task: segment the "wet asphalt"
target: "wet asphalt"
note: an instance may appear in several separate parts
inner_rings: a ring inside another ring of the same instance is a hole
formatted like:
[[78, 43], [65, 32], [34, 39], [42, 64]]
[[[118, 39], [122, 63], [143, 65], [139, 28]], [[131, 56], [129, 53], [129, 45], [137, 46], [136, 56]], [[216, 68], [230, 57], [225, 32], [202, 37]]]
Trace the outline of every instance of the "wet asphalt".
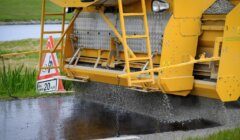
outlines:
[[83, 100], [75, 96], [67, 96], [63, 97], [54, 97], [34, 99], [7, 101], [0, 101], [0, 140], [52, 140], [65, 139], [76, 140], [95, 139], [121, 136], [128, 135], [137, 135], [150, 134], [181, 130], [190, 130], [213, 127], [218, 126], [218, 124], [203, 120], [194, 120], [190, 122], [178, 122], [166, 124], [154, 118], [147, 116], [125, 111], [120, 109], [117, 109], [112, 107]]

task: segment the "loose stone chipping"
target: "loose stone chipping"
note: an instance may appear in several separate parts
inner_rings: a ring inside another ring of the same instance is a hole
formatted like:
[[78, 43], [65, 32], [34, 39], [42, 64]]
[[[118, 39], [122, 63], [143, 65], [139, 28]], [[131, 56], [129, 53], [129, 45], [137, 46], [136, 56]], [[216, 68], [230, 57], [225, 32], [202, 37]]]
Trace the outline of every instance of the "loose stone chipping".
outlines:
[[117, 86], [100, 83], [90, 82], [92, 83], [76, 83], [75, 88], [79, 94], [78, 93], [79, 98], [86, 99], [95, 102], [99, 103], [106, 104], [113, 107], [122, 109], [150, 116], [162, 121], [163, 122], [179, 122], [200, 119], [204, 119], [218, 123], [224, 125], [222, 124], [230, 123], [228, 112], [226, 112], [226, 109], [221, 101], [205, 98], [194, 96], [182, 97], [176, 96], [166, 95], [159, 93], [144, 93], [127, 89], [124, 87]]
[[230, 12], [234, 7], [233, 3], [232, 5], [231, 2], [228, 0], [217, 0], [210, 8], [205, 11], [205, 14], [226, 14]]

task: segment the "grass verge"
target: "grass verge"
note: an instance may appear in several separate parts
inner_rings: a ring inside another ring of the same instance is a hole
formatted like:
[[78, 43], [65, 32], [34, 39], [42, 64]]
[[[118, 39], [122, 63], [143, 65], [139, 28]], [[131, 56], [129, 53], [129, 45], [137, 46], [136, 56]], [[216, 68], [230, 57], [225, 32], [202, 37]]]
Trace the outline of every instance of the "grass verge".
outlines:
[[[9, 100], [7, 99], [29, 98], [44, 97], [49, 96], [53, 96], [53, 94], [43, 94], [39, 94], [35, 91], [36, 83], [37, 72], [36, 70], [38, 63], [38, 54], [34, 54], [26, 56], [26, 55], [10, 58], [0, 59], [0, 99]], [[37, 50], [39, 45], [39, 40], [35, 39], [27, 39], [25, 40], [1, 42], [0, 43], [0, 54], [12, 53], [30, 51]], [[66, 90], [71, 90], [72, 88], [72, 83], [68, 81], [63, 81], [64, 86]], [[70, 95], [68, 94], [54, 94], [55, 95]]]
[[36, 70], [32, 70], [27, 68], [24, 68], [23, 65], [14, 69], [12, 69], [9, 65], [6, 69], [6, 65], [5, 67], [3, 63], [3, 66], [1, 70], [0, 71], [0, 99], [13, 99], [20, 98], [33, 97], [37, 96], [37, 93], [35, 92], [36, 76]]
[[[38, 50], [39, 44], [39, 40], [37, 39], [23, 39], [25, 40], [9, 41], [4, 41], [0, 42], [0, 56], [1, 54], [12, 53], [17, 53], [19, 52]], [[46, 39], [45, 42], [43, 43], [46, 43]]]
[[[32, 69], [26, 68], [22, 65], [22, 66], [14, 68], [12, 68], [9, 66], [6, 68], [4, 65], [0, 71], [0, 100], [19, 99], [26, 98], [30, 98], [45, 97], [59, 95], [57, 96], [62, 96], [71, 95], [71, 93], [65, 94], [41, 94], [37, 93], [35, 88], [36, 86], [36, 80], [37, 74], [36, 70]], [[71, 90], [72, 88], [72, 83], [68, 81], [63, 81], [64, 86], [66, 90]]]
[[[15, 53], [25, 52], [29, 51], [33, 51], [38, 50], [39, 44], [39, 40], [37, 39], [24, 39], [26, 40], [10, 41], [0, 42], [0, 55], [4, 54]], [[6, 66], [17, 67], [21, 67], [21, 66], [23, 63], [25, 67], [29, 68], [34, 69], [37, 67], [38, 61], [38, 54], [33, 54], [29, 55], [22, 55], [17, 57], [7, 58], [4, 59], [4, 64], [5, 62]], [[0, 69], [2, 69], [3, 65], [2, 61], [1, 63], [0, 61]]]
[[0, 71], [0, 89], [1, 89], [0, 93], [2, 94], [9, 95], [10, 97], [17, 93], [22, 92], [34, 92], [35, 86], [36, 82], [36, 70], [31, 70], [27, 68], [24, 69], [23, 65], [12, 70], [10, 66], [9, 65], [7, 69], [4, 65]]
[[[23, 0], [25, 1], [19, 0], [1, 0], [0, 5], [0, 21], [5, 22], [21, 21], [40, 20], [41, 16], [41, 5], [42, 0]], [[50, 2], [47, 2], [46, 9], [49, 13], [57, 13], [62, 12], [62, 8]], [[61, 17], [59, 16], [55, 16], [57, 17], [46, 17], [46, 20], [61, 20]], [[70, 16], [72, 15], [67, 15], [67, 19], [70, 19]]]
[[187, 140], [239, 140], [240, 138], [240, 128], [234, 128], [236, 129], [228, 130], [221, 131], [219, 132], [206, 137], [190, 138]]

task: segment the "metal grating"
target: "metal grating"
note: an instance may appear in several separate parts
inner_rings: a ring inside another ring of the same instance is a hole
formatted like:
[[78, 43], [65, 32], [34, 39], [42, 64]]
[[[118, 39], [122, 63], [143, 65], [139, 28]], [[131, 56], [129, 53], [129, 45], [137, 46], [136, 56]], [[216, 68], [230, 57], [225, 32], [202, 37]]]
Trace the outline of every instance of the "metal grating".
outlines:
[[[97, 49], [108, 50], [110, 46], [110, 38], [115, 36], [114, 35], [114, 34], [101, 17], [98, 13], [81, 13], [75, 22], [74, 28], [74, 32], [78, 37], [78, 42], [77, 47], [81, 46], [86, 48]], [[163, 13], [157, 13], [159, 14], [149, 13], [148, 15], [148, 19], [149, 25], [150, 35], [152, 50], [155, 51], [161, 52], [161, 45], [163, 32], [169, 19], [171, 15], [171, 14], [165, 12]], [[131, 35], [136, 34], [143, 34], [143, 26], [142, 20], [138, 17], [131, 17], [130, 19], [126, 18], [125, 23], [126, 21], [126, 26], [127, 34]], [[146, 52], [146, 49], [144, 40], [139, 40], [135, 39], [137, 40], [129, 40], [129, 47], [135, 52]], [[120, 28], [120, 25], [119, 18], [118, 14], [108, 13], [106, 14], [121, 34]]]

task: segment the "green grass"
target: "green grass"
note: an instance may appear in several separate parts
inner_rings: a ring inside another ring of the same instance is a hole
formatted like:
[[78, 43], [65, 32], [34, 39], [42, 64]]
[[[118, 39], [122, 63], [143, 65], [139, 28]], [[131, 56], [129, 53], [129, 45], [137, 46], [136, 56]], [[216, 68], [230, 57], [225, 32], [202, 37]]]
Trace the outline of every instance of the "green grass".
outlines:
[[[4, 66], [0, 70], [0, 99], [11, 99], [28, 98], [32, 98], [50, 96], [54, 96], [50, 94], [40, 94], [36, 92], [36, 82], [37, 72], [35, 69], [31, 69], [27, 68], [22, 65], [22, 66], [17, 67], [15, 68], [11, 68], [9, 65], [8, 67]], [[68, 81], [63, 81], [64, 86], [66, 90], [71, 90], [72, 88], [72, 83]], [[54, 94], [57, 95], [70, 95], [68, 94]]]
[[36, 70], [32, 69], [24, 68], [23, 64], [22, 66], [15, 68], [14, 69], [9, 66], [7, 68], [4, 65], [0, 71], [0, 95], [8, 95], [9, 97], [13, 97], [16, 95], [14, 94], [25, 93], [35, 93], [36, 77]]
[[[51, 96], [53, 95], [45, 94], [40, 94], [36, 93], [35, 89], [36, 85], [36, 74], [37, 74], [36, 70], [38, 62], [38, 54], [34, 54], [30, 55], [24, 55], [16, 57], [10, 58], [0, 59], [0, 99], [4, 99], [25, 98], [33, 98], [45, 96]], [[35, 39], [27, 39], [25, 40], [1, 42], [0, 43], [0, 54], [12, 53], [28, 51], [37, 50], [39, 45], [39, 40]], [[71, 90], [72, 88], [72, 83], [68, 81], [63, 81], [65, 89], [67, 90]], [[69, 94], [65, 94], [63, 95], [67, 95]], [[46, 39], [45, 42], [46, 44]]]
[[[9, 41], [0, 42], [0, 56], [1, 54], [14, 53], [27, 51], [38, 50], [39, 42], [39, 40], [37, 39], [23, 39], [25, 40]], [[47, 41], [43, 42], [46, 43], [46, 42]]]
[[[41, 4], [42, 0], [1, 0], [0, 3], [0, 21], [6, 22], [17, 21], [23, 21], [36, 20], [40, 20], [41, 18]], [[54, 12], [54, 13], [58, 12], [62, 12], [62, 8], [50, 2], [47, 2], [47, 5], [46, 10], [49, 12]], [[47, 17], [47, 20], [50, 20], [61, 19], [60, 16], [55, 16], [57, 17]], [[68, 20], [71, 15], [70, 16], [70, 13], [67, 17]]]
[[235, 128], [237, 129], [229, 130], [221, 131], [219, 132], [206, 137], [196, 138], [190, 138], [187, 140], [239, 140], [240, 138], [240, 128]]
[[[26, 40], [12, 41], [0, 42], [0, 55], [5, 54], [12, 53], [16, 53], [29, 51], [38, 50], [39, 44], [39, 40], [37, 39], [24, 39]], [[29, 55], [22, 55], [18, 57], [13, 57], [9, 59], [4, 59], [6, 66], [17, 67], [22, 66], [20, 65], [25, 64], [25, 67], [32, 68], [36, 68], [38, 63], [38, 54], [33, 54]], [[2, 68], [3, 64], [2, 66], [0, 62], [0, 68]]]

